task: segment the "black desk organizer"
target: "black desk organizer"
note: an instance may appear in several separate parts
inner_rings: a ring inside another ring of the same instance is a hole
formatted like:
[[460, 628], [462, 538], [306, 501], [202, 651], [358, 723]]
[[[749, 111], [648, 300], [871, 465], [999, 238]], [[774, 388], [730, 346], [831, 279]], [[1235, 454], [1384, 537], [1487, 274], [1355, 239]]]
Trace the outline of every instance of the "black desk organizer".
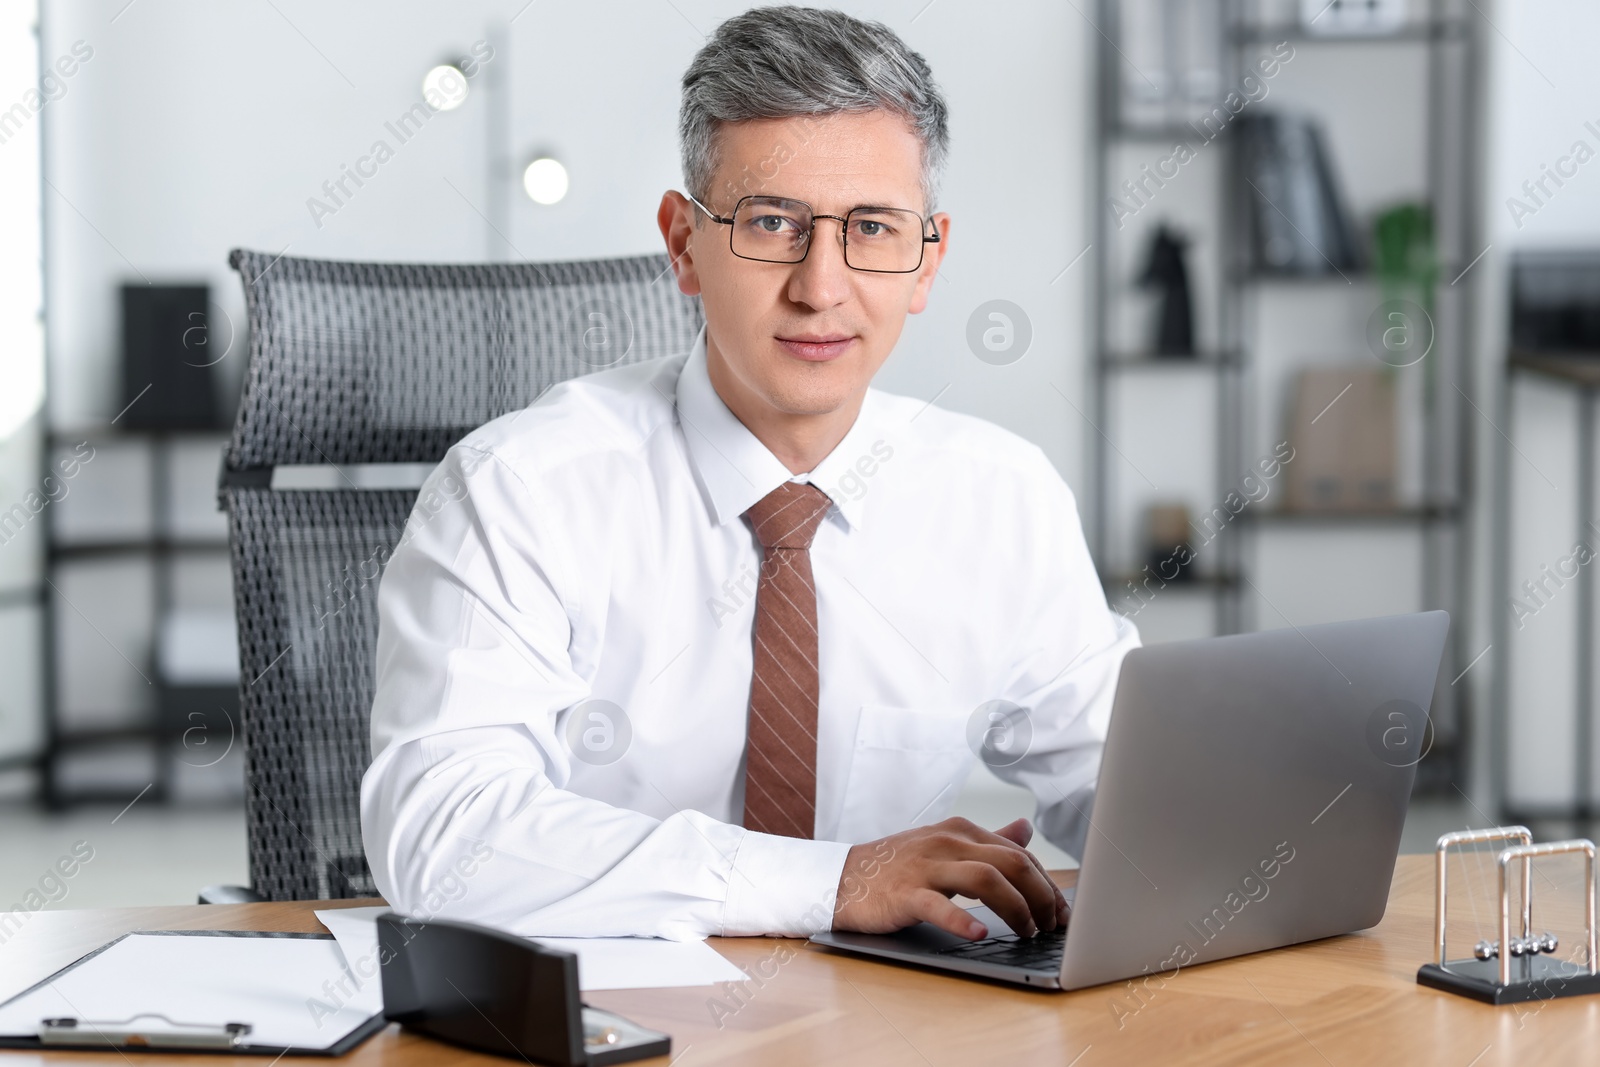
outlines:
[[378, 916], [379, 952], [385, 1016], [403, 1026], [457, 1045], [555, 1067], [597, 1067], [671, 1053], [670, 1036], [638, 1026], [614, 1014], [581, 1004], [577, 956], [474, 924], [409, 919], [391, 913]]

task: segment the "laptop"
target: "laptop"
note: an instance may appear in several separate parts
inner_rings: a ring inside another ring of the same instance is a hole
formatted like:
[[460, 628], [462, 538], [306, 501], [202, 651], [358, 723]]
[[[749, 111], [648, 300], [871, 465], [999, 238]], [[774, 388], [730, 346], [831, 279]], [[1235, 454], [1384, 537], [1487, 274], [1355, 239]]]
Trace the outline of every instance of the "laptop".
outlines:
[[832, 931], [811, 937], [814, 943], [842, 951], [1040, 988], [1071, 990], [1148, 974], [1169, 978], [1188, 966], [1373, 927], [1384, 913], [1417, 764], [1433, 738], [1428, 718], [1449, 623], [1447, 612], [1428, 612], [1141, 647], [1128, 653], [1121, 668], [1077, 885], [1067, 891], [1071, 912], [1067, 927], [1023, 939], [988, 908], [971, 908], [990, 936], [972, 942], [925, 923], [886, 936]]

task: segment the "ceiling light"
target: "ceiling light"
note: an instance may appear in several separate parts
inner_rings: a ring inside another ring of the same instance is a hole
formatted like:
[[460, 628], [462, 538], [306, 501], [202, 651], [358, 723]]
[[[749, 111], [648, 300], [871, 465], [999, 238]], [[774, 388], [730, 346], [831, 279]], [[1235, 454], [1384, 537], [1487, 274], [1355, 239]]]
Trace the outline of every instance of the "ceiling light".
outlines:
[[555, 204], [565, 197], [569, 187], [568, 171], [558, 160], [548, 157], [542, 157], [534, 160], [528, 165], [523, 174], [523, 184], [528, 196], [537, 203], [547, 205]]
[[423, 96], [428, 105], [437, 111], [448, 111], [459, 107], [466, 99], [469, 87], [466, 77], [458, 67], [446, 64], [435, 67], [428, 71], [423, 80]]

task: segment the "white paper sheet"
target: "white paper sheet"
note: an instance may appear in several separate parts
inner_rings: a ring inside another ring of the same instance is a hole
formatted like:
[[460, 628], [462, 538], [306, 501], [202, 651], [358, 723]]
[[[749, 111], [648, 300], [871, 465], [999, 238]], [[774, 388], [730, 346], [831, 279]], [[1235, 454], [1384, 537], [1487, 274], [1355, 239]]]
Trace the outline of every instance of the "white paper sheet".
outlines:
[[[530, 939], [552, 948], [577, 954], [581, 991], [612, 989], [699, 986], [747, 980], [746, 974], [703, 941], [683, 942], [641, 938], [534, 938]], [[356, 975], [376, 974], [378, 943], [375, 916], [391, 910], [385, 906], [322, 910], [314, 913], [336, 937]]]
[[[340, 945], [327, 939], [139, 934], [131, 934], [48, 983], [0, 1006], [0, 1035], [35, 1036], [42, 1018], [69, 1017], [112, 1024], [155, 1012], [179, 1023], [219, 1026], [233, 1021], [252, 1024], [246, 1044], [325, 1049], [382, 1010], [381, 989], [375, 981], [360, 987], [348, 977]], [[158, 1019], [148, 1018], [129, 1028], [158, 1033], [165, 1029]]]
[[720, 982], [743, 982], [747, 975], [703, 941], [680, 942], [661, 939], [629, 938], [533, 938], [539, 943], [551, 948], [575, 953], [578, 957], [580, 990], [591, 990], [714, 985]]

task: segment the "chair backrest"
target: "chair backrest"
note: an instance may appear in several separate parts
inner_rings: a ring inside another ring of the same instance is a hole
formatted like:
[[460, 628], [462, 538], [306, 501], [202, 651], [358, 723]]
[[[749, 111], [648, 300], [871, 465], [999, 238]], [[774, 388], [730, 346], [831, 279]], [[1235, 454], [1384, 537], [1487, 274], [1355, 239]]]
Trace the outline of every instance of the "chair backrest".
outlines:
[[[699, 301], [679, 293], [665, 255], [559, 263], [416, 265], [323, 261], [236, 250], [229, 257], [244, 286], [250, 337], [249, 368], [218, 491], [229, 518], [241, 667], [241, 733], [245, 745], [250, 868], [253, 888], [272, 900], [338, 898], [376, 893], [359, 836], [359, 785], [370, 757], [369, 718], [374, 685], [377, 584], [416, 498], [416, 471], [371, 466], [437, 464], [451, 444], [482, 423], [527, 405], [556, 382], [609, 366], [686, 352], [703, 323]], [[295, 479], [327, 488], [285, 488]]]

